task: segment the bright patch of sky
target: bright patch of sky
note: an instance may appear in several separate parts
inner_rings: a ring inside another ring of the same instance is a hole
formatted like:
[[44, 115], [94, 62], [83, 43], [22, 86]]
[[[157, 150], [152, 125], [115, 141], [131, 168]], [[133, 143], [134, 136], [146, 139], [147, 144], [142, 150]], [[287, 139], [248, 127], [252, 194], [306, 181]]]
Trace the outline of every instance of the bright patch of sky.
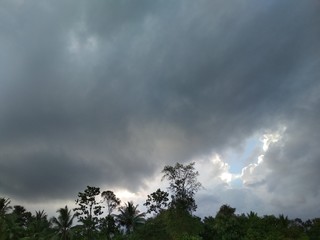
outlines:
[[257, 136], [253, 136], [246, 140], [243, 148], [239, 150], [237, 149], [232, 149], [228, 151], [224, 157], [224, 161], [229, 164], [230, 168], [229, 169], [230, 173], [237, 174], [241, 172], [242, 168], [246, 166], [248, 162], [248, 160], [252, 155], [256, 149], [261, 147], [261, 141]]
[[286, 129], [286, 127], [281, 127], [277, 132], [269, 133], [264, 134], [262, 139], [261, 140], [263, 143], [263, 149], [265, 153], [268, 149], [270, 145], [270, 144], [278, 142], [281, 138]]
[[243, 186], [243, 184], [252, 183], [252, 181], [257, 180], [257, 176], [254, 176], [254, 172], [257, 166], [263, 163], [264, 153], [267, 152], [271, 144], [275, 143], [281, 140], [282, 136], [287, 128], [282, 126], [279, 130], [273, 132], [269, 131], [261, 136], [255, 135], [251, 137], [246, 141], [241, 149], [232, 149], [228, 150], [226, 154], [222, 157], [219, 155], [215, 155], [211, 160], [214, 166], [220, 169], [219, 177], [223, 182], [227, 183], [229, 187], [234, 188], [238, 188]]

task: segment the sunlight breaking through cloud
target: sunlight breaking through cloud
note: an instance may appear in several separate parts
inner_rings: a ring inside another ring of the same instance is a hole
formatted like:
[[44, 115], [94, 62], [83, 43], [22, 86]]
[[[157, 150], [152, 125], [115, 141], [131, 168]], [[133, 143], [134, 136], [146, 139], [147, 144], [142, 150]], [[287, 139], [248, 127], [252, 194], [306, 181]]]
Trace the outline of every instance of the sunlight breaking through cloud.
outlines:
[[279, 130], [271, 132], [269, 131], [260, 138], [260, 141], [262, 144], [261, 154], [257, 156], [257, 161], [249, 164], [242, 169], [241, 174], [241, 178], [244, 185], [249, 186], [250, 186], [263, 183], [266, 174], [270, 172], [270, 170], [263, 168], [258, 169], [258, 167], [262, 165], [264, 162], [264, 157], [266, 153], [269, 149], [272, 144], [279, 142], [282, 138], [282, 137], [286, 130], [286, 126], [280, 127]]
[[286, 129], [286, 127], [284, 126], [277, 131], [271, 133], [267, 133], [262, 136], [261, 141], [263, 144], [263, 148], [264, 152], [266, 152], [271, 144], [274, 143], [279, 142], [277, 141], [281, 140], [282, 136], [284, 133]]

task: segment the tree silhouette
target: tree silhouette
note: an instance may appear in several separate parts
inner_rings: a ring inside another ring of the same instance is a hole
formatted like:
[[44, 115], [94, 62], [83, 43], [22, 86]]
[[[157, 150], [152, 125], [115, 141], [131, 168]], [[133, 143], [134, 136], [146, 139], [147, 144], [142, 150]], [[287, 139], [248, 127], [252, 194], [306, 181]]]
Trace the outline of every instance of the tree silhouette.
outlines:
[[70, 211], [66, 205], [64, 208], [61, 208], [57, 210], [57, 214], [58, 212], [59, 214], [57, 218], [55, 217], [52, 218], [51, 221], [53, 224], [54, 228], [58, 234], [58, 235], [62, 237], [59, 239], [66, 240], [71, 239], [71, 229], [74, 217], [73, 213], [72, 215], [71, 213], [71, 209]]
[[99, 222], [99, 218], [98, 217], [103, 213], [102, 211], [102, 207], [98, 201], [97, 201], [96, 197], [100, 195], [100, 188], [87, 186], [87, 190], [86, 188], [84, 192], [79, 192], [78, 194], [78, 198], [76, 201], [76, 205], [77, 203], [79, 207], [78, 207], [74, 209], [76, 212], [76, 216], [78, 217], [79, 221], [83, 223], [84, 231], [84, 235], [86, 235], [88, 239], [91, 239], [95, 233], [97, 229], [97, 226]]
[[10, 206], [9, 206], [11, 202], [9, 198], [0, 198], [0, 217], [2, 217], [11, 209], [13, 208]]
[[117, 198], [113, 191], [108, 190], [103, 192], [102, 191], [101, 195], [106, 203], [108, 212], [108, 215], [111, 215], [114, 209], [115, 209], [119, 206], [121, 202], [119, 198]]
[[145, 221], [144, 216], [145, 218], [145, 213], [139, 213], [141, 212], [137, 209], [138, 205], [135, 206], [132, 201], [124, 204], [126, 205], [119, 208], [120, 214], [116, 215], [115, 214], [116, 218], [120, 224], [126, 228], [126, 232], [129, 233], [133, 232], [135, 228], [139, 225], [144, 223]]
[[100, 220], [100, 230], [106, 235], [107, 239], [111, 239], [112, 235], [114, 235], [117, 231], [116, 223], [113, 215], [112, 214], [113, 211], [119, 206], [121, 201], [119, 200], [121, 199], [117, 198], [113, 191], [108, 190], [103, 192], [102, 191], [101, 195], [103, 198], [104, 202], [106, 202], [108, 214], [106, 217]]
[[153, 212], [157, 214], [164, 210], [168, 205], [168, 200], [169, 193], [163, 191], [159, 188], [156, 192], [154, 192], [147, 196], [147, 199], [145, 203], [144, 204], [148, 209], [147, 213], [148, 212], [149, 213]]
[[214, 227], [217, 233], [218, 238], [220, 239], [237, 240], [242, 238], [242, 233], [243, 229], [241, 229], [241, 224], [240, 226], [239, 218], [236, 216], [235, 211], [236, 209], [231, 207], [228, 205], [222, 205], [216, 215], [215, 220]]
[[32, 219], [28, 225], [27, 231], [27, 235], [32, 239], [44, 239], [51, 233], [50, 224], [47, 218], [47, 215], [44, 210], [40, 210], [42, 211], [36, 211], [36, 214], [30, 218]]
[[196, 210], [197, 206], [195, 202], [194, 195], [202, 186], [200, 182], [198, 182], [197, 178], [199, 174], [197, 170], [195, 172], [194, 163], [195, 162], [185, 165], [178, 163], [174, 166], [165, 166], [162, 171], [163, 175], [162, 180], [166, 178], [169, 182], [169, 190], [173, 193], [172, 198], [171, 207], [177, 208], [181, 208], [182, 210], [186, 210], [191, 213], [191, 212]]

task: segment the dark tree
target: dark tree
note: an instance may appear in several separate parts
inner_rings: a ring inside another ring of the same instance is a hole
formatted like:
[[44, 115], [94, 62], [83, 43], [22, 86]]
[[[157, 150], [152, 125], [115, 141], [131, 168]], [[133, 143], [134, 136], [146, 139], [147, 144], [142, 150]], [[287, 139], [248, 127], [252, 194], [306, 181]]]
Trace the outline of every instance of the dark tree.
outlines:
[[311, 223], [309, 229], [308, 228], [307, 233], [309, 237], [309, 239], [314, 240], [319, 240], [320, 238], [320, 218], [313, 218], [315, 219], [309, 220]]
[[101, 193], [101, 195], [106, 203], [108, 212], [108, 214], [105, 218], [101, 219], [100, 225], [100, 229], [103, 235], [104, 234], [107, 238], [107, 239], [111, 239], [113, 234], [114, 236], [118, 230], [114, 217], [111, 213], [119, 206], [121, 202], [119, 198], [117, 198], [113, 191], [108, 190]]
[[100, 230], [100, 236], [104, 237], [102, 238], [105, 239], [111, 239], [116, 235], [120, 233], [120, 231], [116, 223], [116, 221], [113, 215], [107, 215], [107, 216], [101, 219], [100, 222], [99, 228]]
[[198, 182], [197, 178], [199, 174], [194, 167], [194, 161], [186, 166], [177, 162], [175, 166], [165, 166], [162, 171], [163, 175], [162, 180], [166, 178], [169, 182], [169, 190], [173, 193], [172, 198], [171, 207], [177, 208], [181, 208], [182, 210], [186, 210], [191, 213], [191, 212], [196, 210], [197, 206], [194, 199], [195, 194], [202, 186], [200, 182]]
[[129, 233], [133, 232], [135, 228], [139, 225], [143, 224], [145, 221], [144, 216], [145, 218], [145, 213], [139, 213], [141, 212], [137, 209], [138, 205], [134, 205], [133, 202], [128, 202], [124, 204], [126, 205], [119, 208], [120, 214], [116, 215], [116, 218], [120, 224], [126, 228], [126, 232]]
[[59, 215], [57, 218], [55, 217], [54, 216], [51, 220], [52, 224], [53, 222], [54, 228], [60, 237], [60, 239], [65, 240], [71, 239], [71, 229], [74, 217], [74, 216], [68, 208], [66, 205], [64, 208], [61, 208], [56, 212], [60, 214]]
[[32, 216], [31, 212], [26, 211], [25, 207], [24, 207], [20, 205], [15, 205], [12, 212], [15, 217], [16, 221], [17, 224], [21, 227], [27, 227], [28, 224], [31, 220]]
[[51, 233], [50, 224], [47, 218], [47, 215], [44, 210], [40, 210], [42, 211], [36, 211], [34, 216], [31, 217], [31, 220], [27, 228], [27, 235], [32, 239], [44, 239]]
[[97, 229], [97, 226], [99, 222], [99, 216], [103, 213], [102, 211], [102, 207], [98, 201], [97, 201], [96, 197], [100, 195], [100, 189], [96, 187], [93, 187], [87, 186], [87, 189], [83, 192], [79, 192], [78, 194], [78, 198], [76, 201], [76, 205], [77, 203], [78, 207], [74, 209], [79, 220], [79, 221], [83, 223], [84, 231], [84, 233], [88, 239], [92, 239]]
[[156, 192], [154, 192], [147, 196], [147, 199], [145, 203], [144, 204], [147, 208], [148, 209], [147, 212], [149, 213], [153, 212], [157, 214], [168, 207], [168, 203], [169, 199], [168, 200], [169, 193], [163, 191], [159, 188]]
[[0, 217], [4, 216], [4, 215], [13, 207], [9, 206], [11, 201], [10, 200], [9, 198], [0, 198]]
[[115, 209], [120, 205], [121, 201], [119, 198], [117, 198], [113, 191], [108, 190], [101, 193], [101, 195], [106, 203], [108, 211], [108, 215], [111, 215], [114, 209]]
[[236, 209], [231, 207], [228, 205], [222, 205], [216, 215], [215, 219], [214, 228], [217, 234], [218, 238], [219, 239], [223, 239], [236, 240], [241, 239], [243, 235], [239, 217], [236, 216], [235, 211]]
[[213, 240], [217, 239], [215, 227], [215, 221], [214, 217], [210, 216], [209, 217], [205, 217], [203, 220], [203, 232], [200, 234], [203, 240]]

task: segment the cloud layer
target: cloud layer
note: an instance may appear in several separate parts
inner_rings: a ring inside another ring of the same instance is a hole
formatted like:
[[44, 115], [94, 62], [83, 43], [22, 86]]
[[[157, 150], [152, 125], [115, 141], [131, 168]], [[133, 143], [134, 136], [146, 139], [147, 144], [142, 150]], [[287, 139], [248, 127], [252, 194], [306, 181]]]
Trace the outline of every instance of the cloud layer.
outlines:
[[[0, 67], [0, 194], [23, 201], [72, 199], [87, 185], [103, 185], [137, 192], [147, 188], [147, 183], [156, 177], [164, 165], [196, 160], [204, 166], [205, 183], [211, 191], [205, 192], [199, 202], [215, 202], [219, 204], [229, 200], [240, 210], [252, 209], [254, 204], [263, 207], [263, 212], [274, 211], [311, 216], [319, 199], [319, 163], [320, 155], [317, 145], [320, 139], [318, 125], [320, 102], [319, 96], [320, 59], [319, 1], [218, 1], [89, 1], [31, 1], [9, 0], [0, 2]], [[219, 164], [210, 162], [212, 154], [222, 155], [221, 162], [229, 162], [224, 157], [227, 151], [242, 152], [249, 137], [278, 132], [285, 127], [281, 139], [271, 144], [266, 152], [260, 148], [242, 164], [253, 166], [251, 172], [244, 170], [241, 180], [244, 184], [235, 189], [219, 177]], [[263, 161], [257, 164], [260, 154], [264, 154]], [[238, 203], [239, 195], [248, 202]]]

